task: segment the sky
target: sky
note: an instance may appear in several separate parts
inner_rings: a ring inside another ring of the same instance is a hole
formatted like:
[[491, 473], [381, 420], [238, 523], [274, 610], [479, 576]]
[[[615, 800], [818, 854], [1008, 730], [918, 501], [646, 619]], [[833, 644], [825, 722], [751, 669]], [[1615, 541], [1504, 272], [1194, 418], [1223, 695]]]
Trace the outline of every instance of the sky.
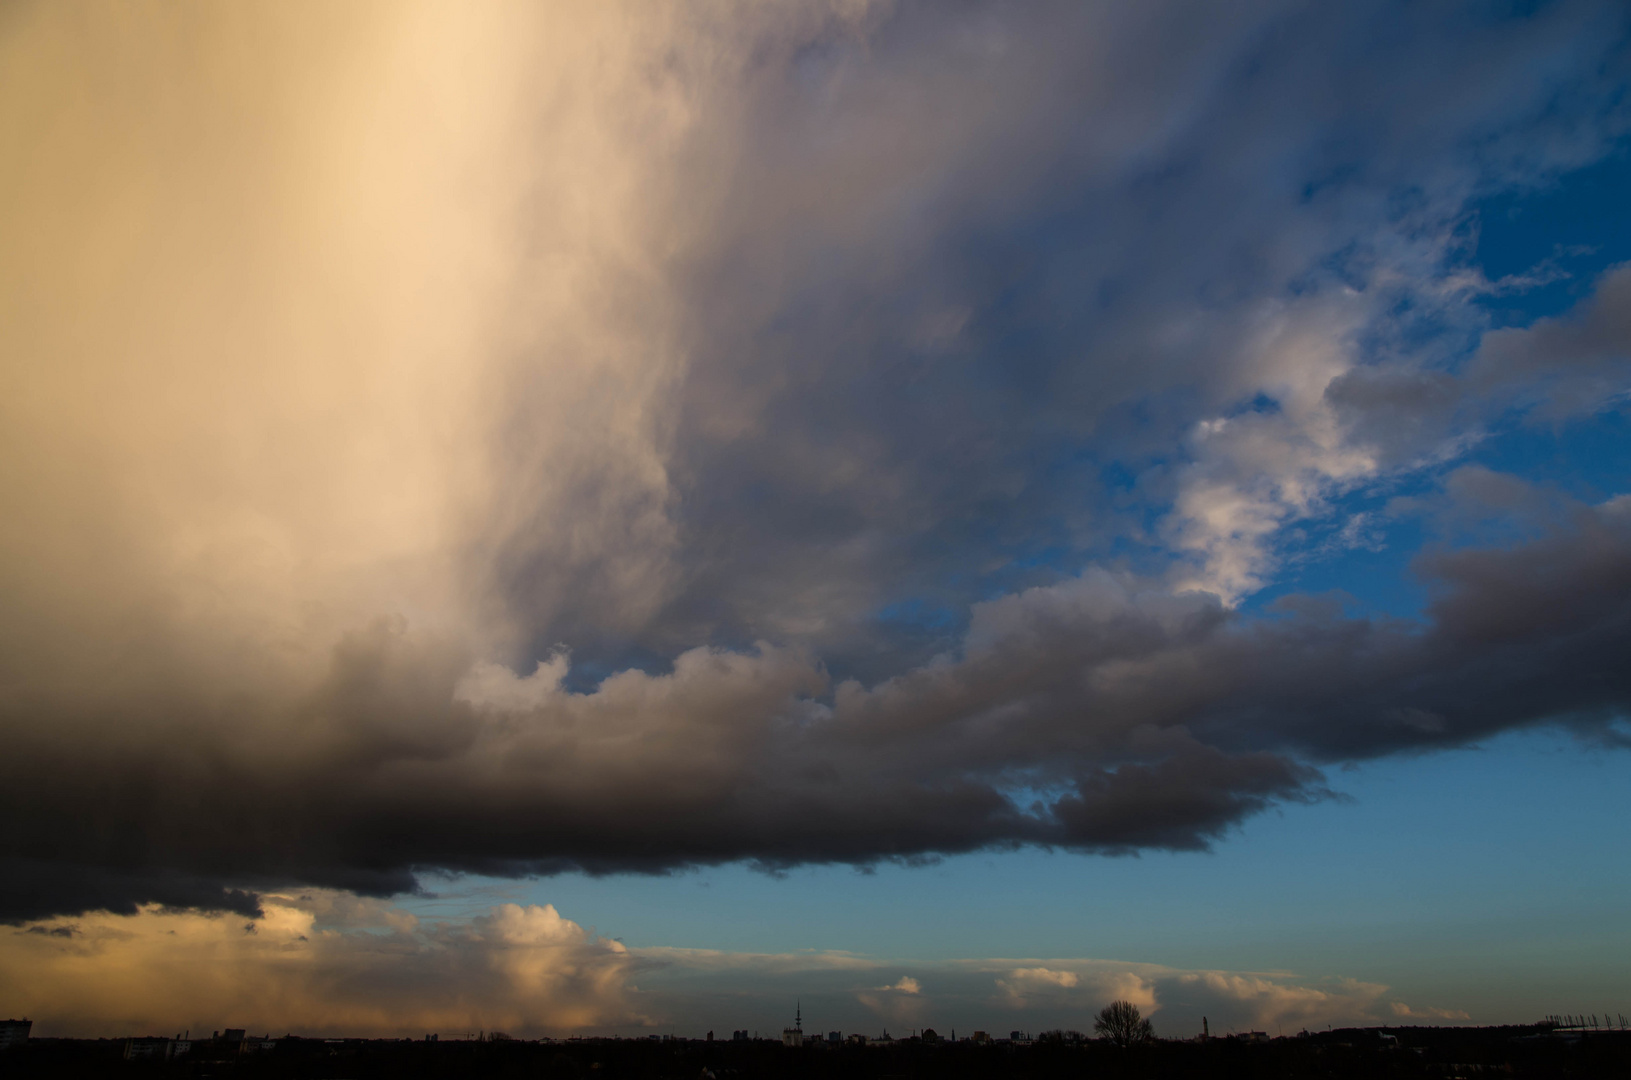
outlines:
[[516, 1035], [778, 1032], [800, 1007], [810, 1031], [1082, 1030], [1115, 997], [1140, 1005], [1161, 1035], [1372, 1024], [1526, 1022], [1551, 1013], [1631, 1012], [1630, 872], [1617, 838], [1631, 799], [1631, 12], [1615, 4], [702, 2], [691, 4], [6, 4], [0, 16], [0, 844], [0, 1008], [50, 1036], [249, 1029], [390, 1036], [500, 1029]]

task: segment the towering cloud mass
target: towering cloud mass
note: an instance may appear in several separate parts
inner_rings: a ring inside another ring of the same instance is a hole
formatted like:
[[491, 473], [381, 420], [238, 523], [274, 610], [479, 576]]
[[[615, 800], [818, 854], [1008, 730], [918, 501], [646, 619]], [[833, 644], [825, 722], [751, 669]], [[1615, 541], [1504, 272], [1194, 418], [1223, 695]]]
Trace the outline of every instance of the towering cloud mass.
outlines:
[[464, 925], [428, 924], [383, 903], [321, 893], [266, 896], [262, 918], [247, 925], [240, 919], [153, 908], [132, 919], [99, 914], [78, 921], [36, 925], [7, 934], [0, 948], [6, 960], [0, 991], [20, 1007], [51, 1015], [55, 1033], [97, 1035], [113, 1022], [131, 1030], [218, 1030], [226, 1017], [307, 1032], [398, 1034], [458, 1029], [573, 1030], [611, 1024], [638, 1024], [643, 1020], [630, 996], [630, 980], [654, 964], [638, 959], [616, 941], [600, 940], [550, 907], [502, 905]]
[[[1627, 17], [1612, 4], [1557, 3], [1511, 18], [1391, 4], [871, 4], [357, 5], [321, 11], [185, 3], [141, 12], [18, 5], [0, 17], [0, 208], [0, 812], [0, 919], [164, 905], [257, 913], [267, 891], [320, 885], [379, 897], [414, 888], [416, 872], [652, 871], [713, 862], [872, 861], [1031, 843], [1099, 853], [1201, 847], [1264, 806], [1322, 797], [1321, 766], [1560, 720], [1611, 742], [1631, 700], [1631, 503], [1542, 490], [1457, 460], [1498, 425], [1561, 424], [1623, 407], [1631, 362], [1627, 269], [1608, 270], [1573, 311], [1492, 332], [1486, 299], [1543, 284], [1549, 269], [1491, 281], [1468, 256], [1471, 206], [1493, 192], [1529, 189], [1609, 154], [1626, 131]], [[1431, 597], [1421, 617], [1352, 614], [1339, 596], [1246, 603], [1289, 565], [1367, 544], [1388, 513], [1444, 524], [1446, 538], [1415, 561]], [[1067, 972], [1017, 964], [1001, 984], [1016, 999], [1068, 990]], [[1449, 535], [1496, 505], [1513, 526], [1482, 546]], [[627, 962], [584, 938], [577, 979]], [[1347, 501], [1409, 483], [1423, 491], [1360, 514]]]

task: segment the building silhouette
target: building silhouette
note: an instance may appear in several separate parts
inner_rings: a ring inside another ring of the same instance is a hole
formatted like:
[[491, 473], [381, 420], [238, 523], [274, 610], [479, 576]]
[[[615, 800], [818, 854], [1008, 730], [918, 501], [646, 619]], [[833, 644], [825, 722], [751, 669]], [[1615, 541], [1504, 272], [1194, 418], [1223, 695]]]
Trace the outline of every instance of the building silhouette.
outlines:
[[794, 1047], [802, 1047], [804, 1039], [802, 1028], [801, 1003], [796, 1006], [795, 1022], [793, 1026], [783, 1030], [782, 1041], [785, 1046]]
[[9, 1019], [0, 1021], [0, 1050], [5, 1050], [28, 1041], [33, 1021], [26, 1019]]

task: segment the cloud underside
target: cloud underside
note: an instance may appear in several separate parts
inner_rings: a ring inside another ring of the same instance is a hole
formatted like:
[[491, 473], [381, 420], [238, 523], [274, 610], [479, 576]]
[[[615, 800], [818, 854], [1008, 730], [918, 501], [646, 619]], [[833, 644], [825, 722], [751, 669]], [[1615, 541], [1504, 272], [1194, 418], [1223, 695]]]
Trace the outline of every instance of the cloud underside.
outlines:
[[872, 687], [830, 681], [806, 653], [766, 645], [748, 653], [698, 649], [678, 656], [671, 674], [619, 673], [588, 694], [563, 690], [564, 655], [523, 678], [398, 627], [381, 626], [343, 641], [321, 683], [275, 711], [235, 712], [232, 727], [205, 726], [206, 703], [176, 697], [121, 731], [96, 716], [60, 716], [49, 732], [13, 736], [1, 799], [10, 822], [3, 894], [11, 918], [98, 907], [128, 911], [142, 901], [254, 911], [253, 895], [219, 891], [294, 880], [382, 895], [413, 888], [415, 872], [432, 869], [499, 874], [649, 871], [744, 859], [775, 868], [805, 862], [870, 862], [1032, 843], [1102, 853], [1201, 848], [1252, 813], [1277, 802], [1321, 798], [1319, 763], [1464, 743], [1520, 725], [1561, 720], [1612, 738], [1631, 692], [1622, 658], [1631, 614], [1631, 507], [1581, 509], [1562, 533], [1513, 550], [1446, 552], [1428, 561], [1441, 589], [1428, 625], [1341, 617], [1316, 601], [1269, 618], [1241, 618], [1204, 594], [1145, 593], [1103, 571], [977, 606], [962, 651]]
[[771, 1035], [792, 1019], [779, 1014], [780, 1002], [800, 998], [809, 1030], [906, 1034], [909, 1027], [1027, 1029], [1077, 1027], [1108, 999], [1133, 1000], [1169, 1036], [1188, 1035], [1207, 1015], [1214, 1031], [1398, 1021], [1400, 1017], [1465, 1018], [1465, 1014], [1400, 1002], [1385, 986], [1337, 978], [1310, 978], [1284, 972], [1189, 971], [1157, 965], [1085, 959], [974, 959], [906, 962], [841, 953], [755, 954], [667, 948], [628, 948], [590, 933], [549, 906], [499, 905], [462, 924], [427, 922], [387, 905], [319, 891], [311, 895], [268, 895], [264, 917], [254, 922], [149, 908], [132, 917], [95, 915], [0, 932], [0, 991], [22, 1011], [40, 1017], [35, 1034], [169, 1033], [179, 1026], [196, 1034], [228, 1024], [281, 1033], [396, 1036], [498, 1029], [517, 1036], [629, 1033], [678, 1028], [689, 1036], [746, 1027]]
[[[1106, 854], [1204, 848], [1265, 807], [1325, 797], [1322, 767], [1555, 721], [1611, 743], [1630, 704], [1631, 504], [1601, 493], [1584, 502], [1459, 460], [1501, 427], [1580, 424], [1624, 408], [1631, 377], [1631, 269], [1605, 269], [1562, 316], [1491, 332], [1484, 300], [1529, 286], [1486, 277], [1468, 262], [1469, 206], [1489, 191], [1528, 190], [1607, 155], [1624, 135], [1625, 18], [1607, 5], [1558, 3], [1524, 20], [1475, 20], [1387, 5], [1100, 6], [720, 5], [576, 12], [357, 5], [309, 21], [266, 8], [173, 7], [105, 25], [41, 5], [0, 19], [0, 145], [30, 147], [0, 182], [0, 459], [0, 920], [157, 905], [257, 914], [270, 891], [309, 884], [386, 897], [430, 870], [508, 875], [897, 860], [1027, 844]], [[1345, 615], [1343, 597], [1286, 597], [1255, 615], [1241, 605], [1291, 565], [1366, 545], [1380, 513], [1344, 515], [1342, 498], [1407, 485], [1389, 511], [1447, 531], [1412, 564], [1433, 598], [1420, 620]], [[1494, 514], [1516, 532], [1463, 544], [1448, 531]], [[1015, 995], [1043, 993], [1046, 978], [1008, 974]]]

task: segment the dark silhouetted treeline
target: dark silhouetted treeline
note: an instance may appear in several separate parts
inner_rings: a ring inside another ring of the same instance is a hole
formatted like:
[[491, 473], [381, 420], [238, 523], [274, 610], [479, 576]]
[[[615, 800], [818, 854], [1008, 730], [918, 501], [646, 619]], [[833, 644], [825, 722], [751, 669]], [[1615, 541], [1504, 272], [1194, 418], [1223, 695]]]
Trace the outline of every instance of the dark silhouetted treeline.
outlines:
[[1159, 1041], [1123, 1048], [1105, 1041], [972, 1044], [907, 1040], [887, 1046], [830, 1046], [791, 1048], [769, 1040], [704, 1042], [695, 1040], [599, 1039], [560, 1041], [410, 1041], [283, 1038], [250, 1053], [235, 1044], [196, 1042], [184, 1057], [127, 1060], [128, 1040], [35, 1039], [0, 1055], [0, 1077], [299, 1078], [313, 1080], [458, 1077], [674, 1080], [843, 1077], [858, 1080], [911, 1080], [933, 1078], [1163, 1078], [1430, 1078], [1434, 1080], [1516, 1077], [1631, 1078], [1631, 1033], [1607, 1032], [1571, 1037], [1543, 1025], [1521, 1027], [1349, 1029], [1255, 1043], [1227, 1038], [1185, 1042]]

